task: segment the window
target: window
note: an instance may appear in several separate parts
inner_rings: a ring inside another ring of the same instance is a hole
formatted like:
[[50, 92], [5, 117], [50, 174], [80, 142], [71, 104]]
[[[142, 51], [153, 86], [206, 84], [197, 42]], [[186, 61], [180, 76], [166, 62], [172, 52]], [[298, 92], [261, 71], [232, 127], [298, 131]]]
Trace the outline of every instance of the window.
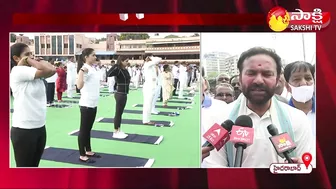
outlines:
[[40, 36], [35, 36], [35, 54], [40, 54], [39, 49], [40, 42], [39, 37]]
[[47, 45], [48, 50], [51, 46], [50, 44], [47, 44]]
[[45, 48], [45, 44], [41, 44], [41, 48]]
[[74, 35], [70, 35], [69, 38], [69, 54], [74, 54]]
[[64, 48], [68, 48], [68, 44], [64, 44]]
[[52, 36], [52, 54], [55, 55], [56, 53], [56, 36]]
[[63, 47], [62, 42], [62, 36], [57, 36], [57, 44], [58, 50], [57, 54], [62, 54], [62, 45]]

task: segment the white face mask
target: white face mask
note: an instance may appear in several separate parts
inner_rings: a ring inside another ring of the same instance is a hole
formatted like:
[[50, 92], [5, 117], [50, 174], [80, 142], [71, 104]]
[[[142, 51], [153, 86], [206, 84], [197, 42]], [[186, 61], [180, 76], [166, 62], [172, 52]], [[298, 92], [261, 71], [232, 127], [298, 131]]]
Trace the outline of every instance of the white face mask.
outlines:
[[314, 84], [309, 86], [306, 86], [294, 87], [289, 84], [290, 88], [291, 86], [292, 93], [292, 97], [298, 102], [305, 103], [311, 99], [312, 99], [314, 91]]

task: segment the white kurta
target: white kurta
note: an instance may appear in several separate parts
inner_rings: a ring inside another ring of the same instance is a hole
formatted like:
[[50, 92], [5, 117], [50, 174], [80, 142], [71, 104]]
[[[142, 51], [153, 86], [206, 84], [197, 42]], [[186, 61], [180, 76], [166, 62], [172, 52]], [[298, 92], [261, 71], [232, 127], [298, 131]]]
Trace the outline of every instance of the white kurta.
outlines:
[[183, 98], [183, 90], [186, 88], [188, 75], [187, 74], [186, 69], [187, 71], [186, 67], [181, 65], [179, 69], [179, 79], [180, 85], [179, 90], [179, 94], [178, 98]]
[[143, 67], [144, 69], [144, 77], [145, 81], [143, 85], [143, 96], [144, 100], [143, 105], [143, 123], [147, 123], [150, 122], [150, 117], [152, 109], [152, 102], [155, 94], [155, 90], [157, 85], [157, 76], [156, 72], [155, 65], [159, 63], [162, 59], [158, 57], [151, 57], [151, 61], [145, 63]]
[[76, 64], [72, 62], [68, 62], [67, 67], [67, 78], [66, 76], [67, 84], [67, 96], [71, 98], [73, 97], [73, 93], [75, 92], [75, 88], [77, 72], [76, 69]]
[[[240, 115], [249, 115], [253, 122], [254, 134], [254, 143], [243, 151], [242, 167], [255, 168], [269, 168], [272, 163], [284, 163], [284, 160], [279, 156], [277, 154], [272, 144], [269, 139], [270, 135], [266, 127], [272, 123], [273, 123], [270, 113], [268, 110], [261, 118], [255, 113], [245, 106], [241, 109], [245, 112]], [[311, 164], [316, 168], [316, 146], [309, 120], [303, 112], [284, 103], [279, 103], [288, 113], [288, 114], [295, 138], [295, 143], [297, 146], [295, 150], [298, 158], [301, 158], [303, 153], [309, 152], [312, 154], [313, 160]], [[226, 149], [224, 147], [217, 151], [215, 150], [211, 151], [210, 156], [204, 159], [203, 165], [209, 168], [229, 167], [228, 166]], [[226, 112], [211, 119], [206, 118], [207, 114], [202, 114], [202, 120], [207, 119], [209, 123], [204, 123], [204, 130], [208, 130], [213, 125], [213, 121], [217, 121], [219, 124], [229, 118], [230, 112], [237, 101], [235, 101], [227, 105]], [[208, 115], [214, 114], [224, 108], [219, 107], [212, 110]], [[280, 133], [282, 133], [281, 125], [275, 125]], [[275, 108], [271, 105], [270, 109]], [[235, 147], [234, 149], [234, 155], [236, 152]], [[222, 119], [222, 121], [218, 120]]]
[[158, 72], [157, 85], [155, 89], [154, 96], [152, 103], [152, 110], [151, 112], [155, 114], [159, 112], [160, 111], [156, 110], [155, 106], [159, 97], [161, 93], [162, 81], [162, 77], [160, 69], [158, 67]]

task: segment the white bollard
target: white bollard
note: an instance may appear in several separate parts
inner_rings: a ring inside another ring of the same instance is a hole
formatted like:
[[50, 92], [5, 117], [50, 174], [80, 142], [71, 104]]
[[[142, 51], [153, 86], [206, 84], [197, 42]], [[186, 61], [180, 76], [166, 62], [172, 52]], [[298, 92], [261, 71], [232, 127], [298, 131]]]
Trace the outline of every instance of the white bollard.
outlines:
[[136, 16], [138, 19], [143, 19], [144, 17], [144, 13], [137, 13]]
[[124, 21], [126, 21], [128, 18], [128, 14], [126, 13], [122, 14], [119, 14], [120, 19]]

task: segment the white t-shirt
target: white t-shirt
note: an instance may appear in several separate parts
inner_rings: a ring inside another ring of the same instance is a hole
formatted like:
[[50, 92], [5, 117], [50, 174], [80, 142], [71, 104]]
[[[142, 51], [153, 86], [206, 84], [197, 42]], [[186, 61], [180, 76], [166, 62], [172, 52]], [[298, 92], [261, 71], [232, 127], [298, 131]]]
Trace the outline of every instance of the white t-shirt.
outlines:
[[174, 79], [179, 79], [179, 72], [178, 74], [179, 68], [178, 67], [174, 65], [172, 69], [172, 71]]
[[58, 76], [56, 72], [54, 75], [46, 79], [47, 83], [55, 83], [57, 79]]
[[39, 128], [43, 127], [46, 123], [46, 96], [45, 85], [42, 79], [34, 79], [37, 69], [33, 67], [21, 66], [16, 66], [11, 70], [10, 77], [10, 86], [12, 90], [14, 99], [13, 108], [14, 106], [14, 111], [12, 117], [12, 126], [15, 127], [25, 129], [32, 129]]
[[84, 64], [83, 67], [85, 67], [88, 69], [88, 73], [84, 73], [84, 79], [83, 77], [84, 83], [83, 88], [80, 90], [81, 94], [80, 100], [79, 101], [79, 105], [92, 108], [97, 107], [99, 99], [100, 91], [100, 71], [95, 68], [88, 65], [89, 64]]

